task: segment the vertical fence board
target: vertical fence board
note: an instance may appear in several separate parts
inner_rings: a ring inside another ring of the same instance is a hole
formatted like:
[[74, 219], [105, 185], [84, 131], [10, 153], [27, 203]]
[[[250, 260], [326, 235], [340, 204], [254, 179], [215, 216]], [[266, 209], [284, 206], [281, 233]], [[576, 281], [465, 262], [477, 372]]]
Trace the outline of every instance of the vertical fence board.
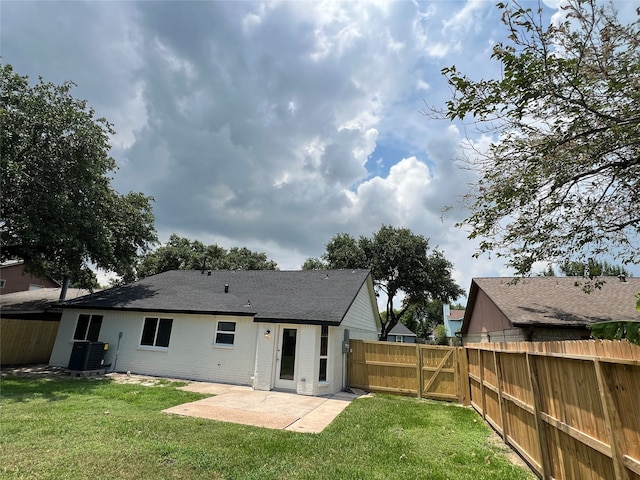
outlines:
[[3, 318], [0, 322], [0, 365], [7, 365], [48, 363], [53, 347], [60, 322], [55, 321], [11, 319]]
[[467, 401], [544, 479], [565, 480], [591, 479], [596, 480], [622, 479], [640, 480], [640, 347], [625, 341], [591, 340], [587, 341], [487, 344], [474, 344], [463, 347], [445, 347], [405, 345], [382, 342], [351, 341], [352, 351], [349, 357], [349, 384], [372, 390], [459, 401], [467, 395]]
[[[350, 345], [348, 376], [349, 386], [374, 391], [396, 393], [440, 400], [457, 401], [461, 397], [460, 384], [457, 380], [456, 371], [459, 367], [456, 361], [456, 347], [435, 346], [416, 344], [351, 340]], [[463, 377], [468, 378], [466, 369]]]
[[[467, 344], [472, 406], [488, 420], [492, 420], [491, 392], [498, 391], [503, 412], [502, 429], [492, 421], [488, 422], [500, 433], [504, 432], [507, 441], [544, 479], [567, 480], [590, 479], [597, 480], [620, 479], [640, 480], [640, 347], [625, 341], [586, 341], [489, 344]], [[496, 360], [492, 366], [487, 360], [489, 354], [495, 355]], [[529, 385], [523, 384], [522, 378], [527, 378]], [[486, 405], [478, 405], [486, 398]], [[522, 365], [524, 354], [527, 365]]]

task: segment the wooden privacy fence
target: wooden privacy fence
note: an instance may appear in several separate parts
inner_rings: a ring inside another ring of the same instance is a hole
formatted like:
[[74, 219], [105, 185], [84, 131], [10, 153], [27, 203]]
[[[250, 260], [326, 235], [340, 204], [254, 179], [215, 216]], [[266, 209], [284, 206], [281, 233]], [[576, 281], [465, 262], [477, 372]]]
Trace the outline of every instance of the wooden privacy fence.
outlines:
[[371, 391], [415, 395], [419, 398], [427, 398], [452, 401], [468, 404], [469, 397], [466, 364], [466, 358], [463, 347], [451, 347], [371, 341], [351, 340], [348, 364], [348, 383], [350, 387], [366, 389]]
[[44, 363], [48, 363], [51, 355], [59, 325], [59, 321], [30, 320], [19, 320], [2, 318], [0, 322], [0, 365], [10, 365]]
[[565, 342], [478, 344], [466, 345], [472, 405], [509, 445], [519, 452], [543, 479], [611, 479], [640, 480], [640, 347], [625, 341], [589, 341], [565, 341]]

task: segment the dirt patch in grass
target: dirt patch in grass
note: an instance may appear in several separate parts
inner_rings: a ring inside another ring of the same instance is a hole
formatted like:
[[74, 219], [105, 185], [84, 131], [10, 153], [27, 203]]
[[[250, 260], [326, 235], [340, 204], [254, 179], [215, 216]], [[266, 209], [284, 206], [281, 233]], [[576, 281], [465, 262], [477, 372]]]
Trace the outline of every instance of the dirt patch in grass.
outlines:
[[13, 366], [1, 367], [0, 374], [2, 378], [9, 376], [28, 377], [33, 378], [64, 377], [93, 380], [109, 378], [119, 383], [138, 384], [149, 386], [153, 386], [159, 383], [174, 382], [178, 382], [189, 383], [189, 380], [167, 378], [115, 372], [82, 376], [73, 376], [69, 375], [64, 367], [55, 367], [43, 364], [39, 365]]

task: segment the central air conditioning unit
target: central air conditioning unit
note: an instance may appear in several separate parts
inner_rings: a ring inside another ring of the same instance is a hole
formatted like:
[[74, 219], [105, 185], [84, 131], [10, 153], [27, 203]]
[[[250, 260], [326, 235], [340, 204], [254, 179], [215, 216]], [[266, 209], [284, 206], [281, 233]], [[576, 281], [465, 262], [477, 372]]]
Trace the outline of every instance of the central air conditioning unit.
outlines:
[[73, 345], [68, 367], [68, 370], [78, 371], [97, 370], [104, 368], [104, 358], [109, 345], [108, 343], [100, 342], [76, 341]]

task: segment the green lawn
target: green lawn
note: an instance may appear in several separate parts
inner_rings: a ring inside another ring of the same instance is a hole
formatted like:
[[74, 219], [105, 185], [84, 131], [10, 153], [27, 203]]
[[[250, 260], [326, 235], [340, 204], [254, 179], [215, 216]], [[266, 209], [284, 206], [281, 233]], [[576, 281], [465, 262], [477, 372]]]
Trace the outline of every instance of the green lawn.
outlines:
[[307, 434], [273, 430], [163, 414], [161, 409], [204, 397], [176, 389], [177, 383], [163, 382], [154, 386], [116, 383], [110, 380], [97, 380], [62, 378], [37, 379], [5, 376], [0, 385], [0, 478], [64, 479], [173, 478], [196, 479], [402, 479], [501, 480], [535, 479], [532, 474], [510, 463], [503, 454], [504, 449], [487, 440], [489, 431], [474, 411], [444, 403], [420, 401], [408, 398], [382, 395], [355, 400], [322, 434]]

